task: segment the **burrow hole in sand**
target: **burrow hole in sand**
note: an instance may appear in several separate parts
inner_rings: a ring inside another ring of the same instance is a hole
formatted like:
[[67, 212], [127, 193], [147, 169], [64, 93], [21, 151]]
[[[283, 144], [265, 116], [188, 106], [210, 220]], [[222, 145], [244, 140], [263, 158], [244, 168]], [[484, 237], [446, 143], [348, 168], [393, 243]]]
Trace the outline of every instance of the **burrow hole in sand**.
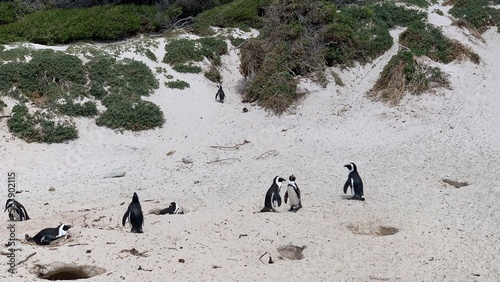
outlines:
[[70, 280], [87, 279], [104, 273], [107, 271], [103, 268], [94, 266], [85, 265], [67, 264], [52, 264], [54, 265], [38, 266], [38, 278], [46, 280], [54, 281], [63, 280]]
[[389, 226], [380, 225], [378, 226], [374, 226], [366, 225], [368, 226], [356, 225], [351, 224], [346, 227], [353, 233], [359, 235], [363, 235], [382, 236], [386, 236], [393, 235], [399, 232], [399, 229], [395, 227]]

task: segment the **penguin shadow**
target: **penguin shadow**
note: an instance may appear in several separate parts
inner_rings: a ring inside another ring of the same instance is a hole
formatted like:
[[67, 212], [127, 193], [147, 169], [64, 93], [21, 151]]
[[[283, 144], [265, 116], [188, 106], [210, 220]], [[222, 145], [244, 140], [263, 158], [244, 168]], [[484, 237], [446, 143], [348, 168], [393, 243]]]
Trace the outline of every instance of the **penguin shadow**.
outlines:
[[356, 198], [351, 195], [340, 195], [340, 197], [342, 200], [346, 200], [357, 201], [363, 202], [366, 200], [364, 199], [362, 200], [358, 198]]

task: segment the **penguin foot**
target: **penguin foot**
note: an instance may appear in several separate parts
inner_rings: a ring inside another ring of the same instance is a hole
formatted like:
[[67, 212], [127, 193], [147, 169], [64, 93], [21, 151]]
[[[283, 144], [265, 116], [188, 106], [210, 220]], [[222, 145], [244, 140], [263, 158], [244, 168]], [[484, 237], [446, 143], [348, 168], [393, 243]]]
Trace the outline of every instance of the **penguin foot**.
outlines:
[[259, 212], [275, 212], [276, 210], [272, 208], [266, 207], [265, 207]]

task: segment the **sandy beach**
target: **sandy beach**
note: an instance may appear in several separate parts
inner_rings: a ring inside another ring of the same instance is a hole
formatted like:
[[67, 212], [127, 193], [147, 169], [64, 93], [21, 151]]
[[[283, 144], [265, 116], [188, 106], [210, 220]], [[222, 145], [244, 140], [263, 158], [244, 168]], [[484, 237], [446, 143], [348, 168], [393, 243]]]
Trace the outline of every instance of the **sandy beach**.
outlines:
[[[244, 80], [239, 71], [238, 49], [222, 57], [222, 74], [226, 100], [224, 104], [214, 101], [217, 85], [198, 74], [175, 74], [192, 86], [184, 91], [164, 87], [165, 78], [159, 76], [160, 88], [145, 99], [159, 105], [167, 120], [162, 128], [140, 132], [118, 132], [96, 125], [94, 119], [75, 118], [80, 138], [65, 144], [29, 144], [13, 136], [8, 129], [6, 119], [0, 119], [0, 144], [2, 203], [7, 199], [7, 172], [16, 173], [16, 199], [26, 207], [32, 219], [15, 223], [17, 262], [35, 253], [16, 268], [17, 274], [8, 273], [7, 256], [2, 256], [0, 279], [4, 281], [40, 281], [38, 273], [70, 265], [99, 274], [85, 281], [301, 281], [305, 279], [313, 281], [498, 281], [500, 274], [500, 126], [500, 51], [500, 34], [493, 28], [483, 34], [484, 42], [475, 38], [467, 31], [451, 24], [446, 12], [449, 7], [440, 7], [444, 16], [429, 12], [429, 22], [441, 28], [446, 36], [456, 39], [480, 55], [481, 63], [476, 65], [467, 60], [443, 64], [421, 58], [449, 75], [452, 89], [438, 89], [433, 93], [405, 97], [399, 105], [393, 106], [366, 97], [383, 68], [400, 47], [397, 43], [387, 52], [369, 64], [335, 70], [346, 86], [337, 86], [331, 74], [326, 89], [304, 78], [299, 87], [305, 97], [283, 115], [276, 116], [255, 105], [242, 103], [240, 93]], [[257, 213], [263, 207], [265, 194], [275, 176], [286, 178], [295, 175], [302, 194], [303, 208], [296, 213], [288, 212], [289, 205], [283, 204], [276, 213]], [[67, 240], [58, 246], [49, 247], [27, 244], [25, 234], [32, 236], [45, 227], [57, 227], [60, 222], [74, 225]], [[351, 201], [341, 192], [349, 171], [343, 165], [355, 162], [363, 180], [366, 201]], [[123, 227], [121, 221], [134, 192], [138, 194], [145, 217], [143, 234], [131, 234], [129, 226]], [[301, 261], [283, 258], [276, 248], [289, 244], [305, 247]], [[152, 209], [165, 208], [174, 200], [186, 212], [180, 216], [147, 214]], [[152, 68], [161, 66], [174, 73], [170, 66], [160, 62], [156, 63], [132, 52], [124, 52], [121, 56], [143, 61]], [[154, 53], [160, 58], [164, 55], [165, 38], [155, 38], [160, 42]], [[469, 183], [460, 189], [444, 183], [443, 179]], [[113, 170], [126, 172], [124, 177], [102, 178]], [[10, 236], [8, 228], [0, 228], [0, 237], [5, 244]], [[396, 42], [402, 28], [391, 32]], [[10, 111], [16, 101], [5, 99]], [[12, 224], [4, 212], [4, 225]], [[182, 158], [189, 158], [193, 163], [185, 164]]]

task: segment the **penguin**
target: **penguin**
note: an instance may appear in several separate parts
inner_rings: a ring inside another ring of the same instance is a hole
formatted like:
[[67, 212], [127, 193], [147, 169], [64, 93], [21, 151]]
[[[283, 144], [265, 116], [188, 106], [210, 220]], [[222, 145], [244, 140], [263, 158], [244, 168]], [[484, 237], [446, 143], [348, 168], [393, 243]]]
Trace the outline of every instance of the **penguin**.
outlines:
[[4, 212], [8, 210], [9, 210], [9, 219], [12, 221], [20, 221], [29, 220], [30, 218], [24, 206], [20, 203], [14, 199], [10, 198], [11, 199], [7, 199]]
[[55, 242], [55, 241], [63, 238], [69, 234], [69, 229], [73, 227], [72, 225], [63, 224], [61, 223], [58, 227], [54, 228], [46, 228], [37, 233], [34, 237], [30, 237], [30, 236], [26, 234], [25, 237], [28, 242], [33, 242], [39, 245], [48, 245]]
[[363, 184], [362, 180], [357, 171], [357, 167], [353, 162], [343, 166], [349, 169], [349, 171], [348, 178], [343, 189], [345, 195], [349, 186], [350, 186], [353, 197], [350, 199], [357, 199], [363, 201], [365, 200], [363, 192]]
[[276, 207], [279, 207], [281, 204], [280, 189], [285, 179], [282, 178], [278, 176], [277, 176], [273, 179], [273, 183], [266, 193], [265, 202], [265, 207], [259, 212], [275, 212]]
[[122, 220], [122, 224], [124, 227], [128, 218], [130, 222], [130, 223], [132, 227], [130, 232], [137, 233], [143, 233], [143, 222], [144, 220], [141, 205], [139, 201], [138, 195], [134, 192], [132, 201], [129, 205], [127, 210], [124, 215]]
[[179, 213], [179, 211], [180, 207], [174, 202], [172, 202], [169, 207], [164, 209], [159, 212], [160, 215], [169, 214], [175, 214]]
[[218, 85], [219, 90], [217, 92], [215, 96], [216, 101], [218, 99], [219, 102], [224, 103], [225, 98], [225, 94], [223, 90], [221, 85]]
[[287, 190], [284, 197], [284, 201], [286, 204], [289, 197], [290, 199], [290, 207], [289, 211], [297, 212], [298, 209], [302, 208], [301, 201], [301, 196], [300, 191], [298, 186], [295, 182], [296, 179], [294, 175], [290, 175], [288, 183]]

